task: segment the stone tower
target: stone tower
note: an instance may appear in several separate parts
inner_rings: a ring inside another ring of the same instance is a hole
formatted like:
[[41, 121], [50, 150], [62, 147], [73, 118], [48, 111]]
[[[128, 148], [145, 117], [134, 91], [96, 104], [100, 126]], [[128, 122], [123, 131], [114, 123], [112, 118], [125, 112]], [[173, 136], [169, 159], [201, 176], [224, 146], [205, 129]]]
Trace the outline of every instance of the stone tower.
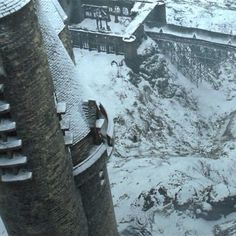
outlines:
[[0, 211], [9, 235], [25, 236], [30, 235], [87, 235], [87, 224], [83, 209], [79, 191], [75, 187], [72, 171], [72, 165], [69, 156], [68, 148], [64, 145], [64, 140], [55, 106], [52, 80], [50, 74], [46, 55], [42, 43], [42, 39], [34, 8], [33, 1], [27, 0], [5, 0], [0, 2], [0, 48], [2, 63], [5, 73], [1, 77], [0, 125], [0, 162], [1, 172], [0, 195]]
[[42, 236], [77, 236], [114, 236], [118, 235], [117, 230], [106, 166], [106, 161], [112, 149], [112, 128], [105, 108], [94, 101], [89, 101], [81, 104], [78, 97], [77, 81], [75, 81], [74, 65], [58, 35], [59, 31], [55, 33], [44, 15], [44, 8], [51, 17], [55, 12], [54, 6], [56, 0], [39, 0], [36, 6], [34, 0], [0, 0], [0, 179], [0, 213], [10, 236]]

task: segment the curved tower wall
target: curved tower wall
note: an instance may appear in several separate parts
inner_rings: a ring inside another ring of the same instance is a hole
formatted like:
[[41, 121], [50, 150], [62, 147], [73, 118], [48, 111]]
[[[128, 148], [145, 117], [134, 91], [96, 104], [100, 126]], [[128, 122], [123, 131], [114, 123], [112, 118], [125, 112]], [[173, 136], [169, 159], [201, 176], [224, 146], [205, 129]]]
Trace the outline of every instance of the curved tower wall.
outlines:
[[[85, 164], [81, 163], [81, 165], [78, 169], [74, 171], [75, 181], [81, 193], [84, 208], [87, 219], [88, 220], [89, 236], [118, 236], [117, 226], [115, 216], [110, 187], [109, 179], [107, 171], [106, 163], [107, 159], [107, 153], [105, 145], [100, 145], [100, 146], [95, 154], [88, 158], [89, 160], [85, 160]], [[91, 166], [89, 162], [92, 162]], [[80, 173], [80, 167], [82, 171]]]
[[[1, 76], [1, 81], [4, 85], [4, 97], [9, 103], [11, 107], [10, 113], [16, 124], [17, 135], [22, 139], [22, 152], [27, 158], [26, 168], [32, 172], [32, 178], [14, 181], [0, 183], [0, 210], [2, 218], [6, 226], [9, 235], [27, 236], [28, 235], [72, 235], [87, 235], [87, 223], [83, 211], [80, 195], [75, 186], [72, 174], [72, 165], [66, 148], [56, 112], [54, 100], [52, 81], [48, 66], [47, 58], [42, 45], [42, 40], [33, 3], [32, 0], [12, 14], [4, 16], [0, 13], [0, 50], [3, 60], [3, 64], [7, 77]], [[12, 3], [12, 0], [4, 1], [4, 3]], [[17, 168], [15, 168], [14, 174], [17, 176]], [[3, 173], [10, 171], [3, 168]]]
[[[70, 121], [70, 130], [74, 135], [74, 141], [71, 150], [72, 157], [75, 167], [80, 173], [78, 174], [74, 172], [75, 181], [80, 192], [81, 193], [84, 209], [87, 219], [89, 231], [89, 236], [112, 236], [117, 235], [117, 228], [110, 189], [109, 181], [106, 168], [106, 160], [107, 158], [106, 149], [96, 155], [95, 146], [93, 142], [94, 137], [90, 131], [88, 118], [94, 118], [91, 124], [96, 125], [96, 119], [99, 119], [96, 102], [92, 101], [85, 105], [86, 102], [81, 102], [81, 98], [86, 99], [88, 95], [86, 89], [80, 82], [80, 79], [74, 65], [71, 61], [63, 45], [54, 29], [53, 24], [49, 24], [51, 14], [53, 13], [48, 12], [48, 0], [39, 0], [37, 7], [37, 13], [42, 33], [45, 48], [47, 51], [49, 63], [53, 78], [56, 93], [59, 100], [64, 99], [68, 106], [67, 114]], [[90, 114], [84, 121], [82, 115], [87, 113], [87, 111]], [[55, 61], [55, 55], [58, 60]], [[81, 115], [76, 117], [75, 114]], [[86, 120], [86, 128], [84, 123]]]
[[37, 3], [36, 8], [37, 12], [38, 20], [42, 34], [44, 47], [46, 52], [48, 56], [48, 61], [52, 77], [56, 95], [59, 102], [66, 102], [67, 108], [64, 118], [69, 120], [70, 126], [69, 130], [73, 133], [74, 138], [73, 140], [73, 144], [83, 139], [90, 133], [90, 129], [84, 112], [82, 108], [83, 106], [83, 100], [87, 99], [90, 95], [87, 90], [87, 87], [83, 86], [78, 77], [78, 73], [77, 69], [68, 54], [63, 44], [59, 38], [58, 35], [50, 21], [51, 11], [48, 11], [48, 0], [37, 0], [36, 3]]
[[138, 64], [139, 64], [138, 60], [137, 51], [138, 45], [136, 36], [132, 35], [131, 36], [127, 38], [123, 38], [124, 45], [124, 49], [125, 59], [126, 65], [133, 69], [135, 71], [139, 70], [138, 69]]

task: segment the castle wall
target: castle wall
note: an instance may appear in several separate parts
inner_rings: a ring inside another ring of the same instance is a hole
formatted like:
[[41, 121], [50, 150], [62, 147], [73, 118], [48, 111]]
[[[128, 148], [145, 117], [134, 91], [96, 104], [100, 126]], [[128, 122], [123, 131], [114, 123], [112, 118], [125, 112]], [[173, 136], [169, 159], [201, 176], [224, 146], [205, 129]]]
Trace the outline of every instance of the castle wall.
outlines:
[[92, 136], [90, 132], [84, 139], [79, 142], [78, 142], [71, 147], [71, 153], [73, 165], [74, 166], [86, 159], [89, 155], [90, 150], [94, 144]]
[[81, 0], [82, 2], [82, 4], [88, 4], [102, 6], [106, 6], [113, 7], [118, 6], [122, 8], [123, 7], [128, 7], [126, 8], [131, 9], [133, 7], [134, 1], [128, 0], [118, 0], [120, 1], [114, 0]]
[[123, 38], [124, 44], [124, 52], [126, 65], [133, 69], [135, 72], [138, 68], [138, 57], [137, 52], [138, 44], [137, 39], [133, 34], [131, 37], [127, 38]]
[[87, 99], [87, 92], [80, 80], [78, 76], [78, 73], [76, 68], [65, 48], [58, 36], [58, 32], [54, 28], [49, 19], [52, 13], [48, 9], [48, 0], [41, 0], [37, 2], [37, 14], [40, 26], [42, 32], [44, 48], [47, 53], [50, 70], [53, 79], [53, 83], [55, 87], [55, 93], [57, 98], [59, 102], [66, 102], [66, 112], [62, 118], [69, 121], [69, 129], [73, 136], [73, 144], [79, 142], [89, 134], [90, 130], [84, 113], [82, 108], [83, 100]]
[[3, 80], [5, 86], [4, 95], [11, 106], [11, 114], [17, 125], [17, 133], [23, 142], [22, 152], [28, 157], [28, 168], [33, 172], [33, 180], [8, 183], [0, 183], [0, 212], [7, 229], [9, 235], [25, 236], [30, 235], [39, 235], [50, 236], [54, 235], [63, 236], [87, 235], [87, 224], [84, 215], [79, 191], [75, 187], [72, 172], [72, 165], [66, 148], [65, 148], [63, 136], [59, 126], [59, 122], [56, 112], [53, 94], [53, 86], [48, 66], [47, 58], [42, 45], [42, 40], [34, 9], [33, 0], [23, 8], [13, 14], [0, 18], [0, 51], [2, 55], [4, 68], [8, 77]]
[[96, 152], [91, 156], [88, 159], [85, 163], [81, 163], [81, 166], [76, 170], [74, 172], [76, 184], [81, 193], [86, 216], [87, 216], [89, 229], [89, 236], [118, 236], [117, 228], [111, 194], [109, 180], [106, 166], [107, 156], [106, 148], [104, 144], [101, 144]]
[[214, 43], [196, 39], [197, 38], [186, 38], [164, 33], [156, 34], [158, 33], [151, 34], [147, 34], [156, 41], [160, 50], [181, 72], [181, 73], [187, 77], [194, 83], [198, 86], [198, 85], [203, 79], [211, 82], [215, 89], [219, 89], [218, 76], [219, 78], [219, 68], [222, 63], [228, 60], [235, 60], [235, 48], [229, 45], [217, 44]]
[[124, 53], [124, 44], [121, 36], [117, 36], [92, 32], [88, 32], [81, 30], [70, 28], [71, 34], [72, 34], [73, 44], [74, 47], [87, 49], [90, 50], [96, 50], [100, 52], [114, 53], [118, 55], [123, 55]]
[[73, 62], [75, 62], [74, 54], [73, 51], [73, 47], [72, 43], [71, 34], [68, 28], [68, 26], [64, 26], [66, 27], [59, 33], [59, 37], [68, 53]]

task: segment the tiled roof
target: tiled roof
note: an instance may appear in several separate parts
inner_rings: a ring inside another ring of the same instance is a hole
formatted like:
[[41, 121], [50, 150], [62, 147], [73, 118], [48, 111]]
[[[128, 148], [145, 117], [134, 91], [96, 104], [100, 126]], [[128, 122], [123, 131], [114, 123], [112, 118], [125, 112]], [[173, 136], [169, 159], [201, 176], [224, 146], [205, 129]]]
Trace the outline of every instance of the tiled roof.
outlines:
[[54, 14], [55, 8], [53, 8], [50, 2], [52, 0], [39, 0], [37, 7], [37, 13], [41, 30], [42, 30], [43, 39], [45, 48], [48, 56], [48, 60], [53, 80], [56, 96], [59, 102], [65, 102], [67, 106], [65, 118], [70, 120], [70, 130], [73, 134], [75, 143], [83, 139], [90, 131], [85, 115], [82, 109], [82, 101], [86, 99], [81, 96], [84, 92], [83, 86], [80, 84], [77, 71], [75, 66], [72, 61], [58, 36], [57, 28], [54, 24], [57, 20], [49, 20], [50, 17], [58, 17], [62, 20], [58, 14]]
[[65, 28], [64, 20], [66, 20], [65, 16], [61, 14], [63, 13], [60, 12], [64, 12], [63, 9], [60, 9], [61, 7], [57, 0], [50, 0], [44, 1], [46, 0], [41, 0], [40, 3], [41, 7], [42, 6], [44, 13], [48, 18], [48, 20], [54, 29], [57, 33], [58, 34]]
[[2, 18], [11, 14], [19, 10], [31, 1], [32, 0], [0, 0], [0, 18]]

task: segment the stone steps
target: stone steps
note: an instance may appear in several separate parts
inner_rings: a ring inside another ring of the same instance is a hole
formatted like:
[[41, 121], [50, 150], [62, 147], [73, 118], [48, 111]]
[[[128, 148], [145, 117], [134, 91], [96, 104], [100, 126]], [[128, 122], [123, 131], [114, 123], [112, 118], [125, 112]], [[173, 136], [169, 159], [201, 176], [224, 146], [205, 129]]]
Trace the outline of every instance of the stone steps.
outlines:
[[15, 131], [16, 127], [16, 123], [10, 120], [6, 119], [2, 119], [1, 121], [0, 119], [0, 133], [3, 133]]
[[32, 178], [32, 172], [20, 170], [19, 171], [17, 174], [11, 173], [4, 173], [1, 177], [1, 181], [6, 183], [17, 182], [25, 181], [33, 179]]
[[62, 119], [60, 122], [60, 126], [62, 131], [68, 131], [70, 128], [70, 123], [69, 119]]
[[64, 102], [59, 102], [59, 104], [58, 102], [56, 106], [57, 114], [65, 114], [66, 112], [66, 103]]
[[[16, 123], [9, 118], [5, 118], [7, 113], [7, 117], [10, 117], [10, 104], [5, 101], [0, 100], [0, 153], [1, 151], [0, 157], [0, 161], [1, 175], [0, 180], [5, 183], [12, 182], [16, 182], [30, 180], [32, 177], [32, 172], [26, 170], [22, 170], [23, 166], [27, 164], [27, 157], [19, 153], [22, 147], [22, 140], [17, 137], [16, 133], [12, 136], [16, 129]], [[1, 97], [4, 97], [4, 84], [0, 84], [0, 91]]]
[[57, 102], [57, 98], [56, 101], [56, 108], [59, 119], [60, 125], [61, 130], [63, 131], [64, 139], [65, 146], [71, 146], [73, 144], [74, 138], [73, 134], [70, 131], [69, 133], [70, 127], [70, 119], [69, 121], [68, 117], [62, 116], [66, 114], [66, 110], [67, 106], [65, 102]]
[[17, 150], [21, 149], [22, 145], [22, 140], [15, 138], [13, 138], [9, 139], [8, 137], [7, 141], [4, 141], [0, 140], [0, 151], [5, 152], [10, 151]]
[[66, 133], [65, 131], [64, 139], [65, 145], [68, 146], [72, 145], [73, 143], [73, 138], [74, 140], [73, 134], [67, 131]]
[[26, 156], [14, 154], [12, 158], [10, 158], [5, 155], [0, 155], [0, 168], [13, 167], [20, 165], [26, 164], [27, 162], [27, 158]]
[[0, 102], [0, 115], [3, 114], [5, 114], [9, 112], [10, 110], [10, 104], [6, 102]]
[[94, 127], [97, 117], [97, 105], [95, 101], [84, 101], [82, 105], [84, 113], [89, 123], [90, 128], [93, 127]]

